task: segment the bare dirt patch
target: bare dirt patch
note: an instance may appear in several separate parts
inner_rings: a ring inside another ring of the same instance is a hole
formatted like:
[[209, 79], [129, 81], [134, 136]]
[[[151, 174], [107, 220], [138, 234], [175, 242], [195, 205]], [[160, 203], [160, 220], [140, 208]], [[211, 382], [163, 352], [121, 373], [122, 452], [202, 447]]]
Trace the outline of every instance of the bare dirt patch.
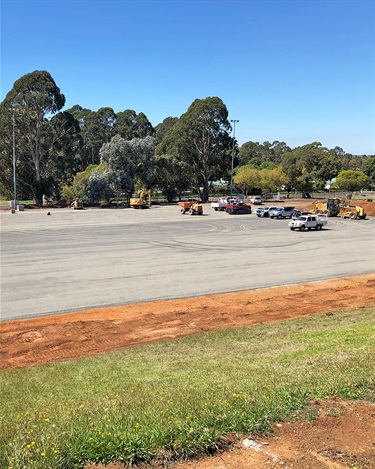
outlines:
[[310, 411], [317, 417], [313, 420], [302, 418], [292, 423], [282, 422], [275, 425], [273, 434], [270, 438], [258, 436], [242, 439], [241, 443], [234, 445], [231, 450], [210, 458], [175, 465], [175, 469], [256, 469], [281, 467], [291, 469], [342, 469], [346, 468], [371, 469], [375, 468], [375, 404], [360, 402], [338, 400], [326, 402], [315, 402], [311, 404]]
[[[316, 282], [185, 299], [153, 302], [76, 312], [66, 314], [0, 323], [1, 340], [0, 349], [0, 369], [4, 370], [56, 362], [94, 355], [117, 349], [125, 349], [140, 345], [206, 331], [268, 323], [324, 312], [329, 315], [341, 310], [354, 310], [375, 305], [375, 274]], [[375, 405], [370, 403], [337, 401], [333, 402], [312, 403], [311, 412], [319, 417], [311, 422], [303, 418], [291, 423], [282, 422], [276, 425], [274, 435], [270, 438], [249, 436], [247, 449], [241, 444], [232, 445], [230, 450], [213, 457], [195, 461], [174, 464], [174, 468], [199, 469], [249, 469], [273, 467], [308, 469], [355, 467], [359, 469], [375, 469]], [[121, 464], [111, 464], [106, 469], [122, 468]]]
[[1, 339], [0, 352], [0, 369], [5, 369], [50, 363], [103, 353], [117, 349], [124, 349], [147, 343], [163, 340], [169, 340], [194, 333], [273, 322], [317, 313], [359, 308], [375, 303], [375, 274], [278, 287], [266, 289], [245, 291], [183, 299], [141, 303], [129, 305], [89, 310], [23, 320], [7, 321], [0, 324]]

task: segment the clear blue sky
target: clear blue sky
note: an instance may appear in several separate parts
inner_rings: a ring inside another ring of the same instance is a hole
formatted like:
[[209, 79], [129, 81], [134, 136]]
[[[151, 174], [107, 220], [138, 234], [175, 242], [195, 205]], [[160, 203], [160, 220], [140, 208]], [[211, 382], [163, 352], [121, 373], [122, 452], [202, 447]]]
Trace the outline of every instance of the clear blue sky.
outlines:
[[374, 0], [160, 0], [1, 0], [1, 101], [19, 77], [35, 70], [48, 70], [66, 98], [65, 110], [76, 104], [95, 111], [102, 107], [111, 107], [117, 112], [129, 109], [144, 113], [155, 127], [168, 116], [180, 117], [195, 99], [219, 96], [228, 108], [230, 119], [237, 119], [236, 136], [240, 145], [247, 141], [285, 141], [291, 148], [316, 141], [329, 148], [340, 146], [350, 154], [375, 154], [374, 72], [375, 64], [374, 44], [375, 30]]

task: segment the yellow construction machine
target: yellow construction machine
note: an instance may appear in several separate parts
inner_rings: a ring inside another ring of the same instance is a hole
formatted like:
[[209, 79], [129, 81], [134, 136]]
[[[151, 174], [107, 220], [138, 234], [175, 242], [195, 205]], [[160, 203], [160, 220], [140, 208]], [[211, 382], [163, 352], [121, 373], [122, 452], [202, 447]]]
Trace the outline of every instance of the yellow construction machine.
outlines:
[[362, 207], [358, 206], [351, 205], [344, 200], [337, 198], [330, 198], [323, 202], [316, 202], [314, 212], [318, 214], [323, 214], [330, 217], [339, 216], [343, 218], [360, 219], [366, 219], [366, 212]]
[[83, 203], [82, 201], [78, 199], [74, 199], [72, 203], [71, 202], [70, 207], [74, 209], [75, 210], [83, 210]]
[[340, 210], [339, 215], [342, 218], [361, 219], [365, 219], [366, 217], [366, 213], [363, 207], [357, 206], [353, 206], [345, 203], [340, 206]]
[[317, 214], [324, 214], [324, 215], [333, 217], [338, 215], [340, 211], [340, 204], [341, 200], [338, 198], [330, 198], [323, 202], [318, 202], [315, 204], [315, 208], [314, 212]]
[[151, 207], [151, 190], [142, 190], [137, 194], [133, 194], [133, 195], [130, 199], [129, 203], [130, 207], [137, 209], [141, 208], [142, 209], [146, 209]]

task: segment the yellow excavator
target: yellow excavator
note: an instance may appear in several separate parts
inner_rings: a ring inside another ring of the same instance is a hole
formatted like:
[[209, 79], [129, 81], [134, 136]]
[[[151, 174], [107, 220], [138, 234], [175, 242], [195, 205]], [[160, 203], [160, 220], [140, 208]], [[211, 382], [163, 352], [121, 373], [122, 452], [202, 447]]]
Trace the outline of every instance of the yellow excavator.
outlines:
[[74, 199], [72, 203], [71, 202], [70, 207], [74, 209], [75, 210], [83, 210], [83, 203], [82, 201], [78, 199]]
[[151, 207], [151, 190], [142, 190], [137, 194], [133, 194], [133, 195], [130, 199], [129, 203], [130, 207], [137, 209], [141, 208], [142, 209], [146, 209]]

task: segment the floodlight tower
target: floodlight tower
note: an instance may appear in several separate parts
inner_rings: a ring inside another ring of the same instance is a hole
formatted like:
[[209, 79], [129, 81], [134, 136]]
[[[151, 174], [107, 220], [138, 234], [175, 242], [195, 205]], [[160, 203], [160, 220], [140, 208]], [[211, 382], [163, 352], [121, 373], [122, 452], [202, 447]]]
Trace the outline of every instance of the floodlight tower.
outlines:
[[235, 119], [229, 121], [232, 123], [233, 123], [233, 142], [232, 149], [231, 166], [231, 170], [230, 189], [230, 197], [232, 200], [233, 184], [233, 174], [234, 164], [235, 144], [235, 127], [239, 120], [233, 120]]

